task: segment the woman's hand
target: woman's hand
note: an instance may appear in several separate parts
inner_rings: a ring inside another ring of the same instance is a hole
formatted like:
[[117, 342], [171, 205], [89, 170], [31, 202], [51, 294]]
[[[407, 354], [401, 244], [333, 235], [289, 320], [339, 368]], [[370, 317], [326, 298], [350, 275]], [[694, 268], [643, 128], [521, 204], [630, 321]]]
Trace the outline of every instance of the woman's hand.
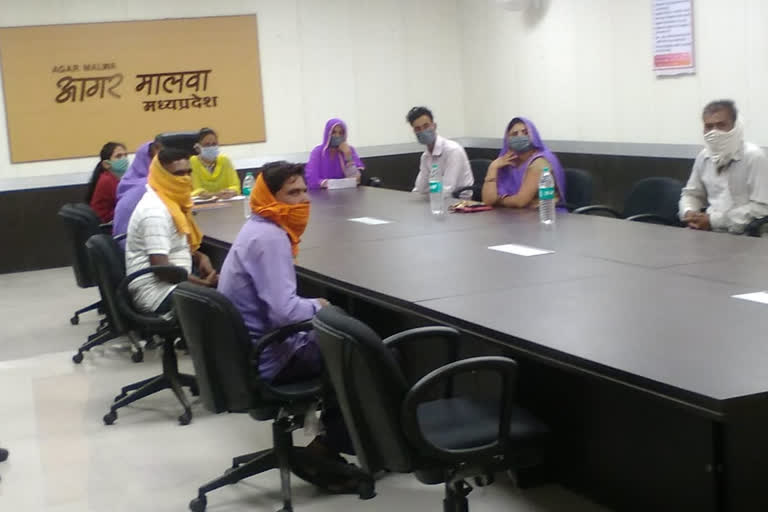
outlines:
[[211, 192], [207, 191], [202, 191], [196, 195], [195, 198], [202, 199], [209, 199], [215, 196], [215, 194]]
[[229, 199], [235, 196], [236, 192], [230, 189], [225, 189], [216, 193], [216, 195], [219, 199]]
[[508, 152], [494, 160], [491, 165], [493, 167], [497, 170], [506, 166], [515, 164], [519, 158], [517, 154], [512, 151], [508, 151]]
[[339, 151], [341, 151], [345, 158], [348, 162], [351, 158], [351, 149], [347, 142], [345, 141], [338, 146]]

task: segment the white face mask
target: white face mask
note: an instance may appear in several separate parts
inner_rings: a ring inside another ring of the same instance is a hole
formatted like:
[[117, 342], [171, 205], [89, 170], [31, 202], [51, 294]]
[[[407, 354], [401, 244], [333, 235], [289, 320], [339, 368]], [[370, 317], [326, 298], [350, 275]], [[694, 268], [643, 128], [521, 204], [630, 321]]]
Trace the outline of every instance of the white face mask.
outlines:
[[711, 130], [704, 135], [705, 143], [716, 166], [721, 167], [726, 165], [732, 160], [734, 156], [743, 146], [743, 127], [740, 120], [737, 120], [733, 127], [730, 131], [726, 132], [719, 130]]

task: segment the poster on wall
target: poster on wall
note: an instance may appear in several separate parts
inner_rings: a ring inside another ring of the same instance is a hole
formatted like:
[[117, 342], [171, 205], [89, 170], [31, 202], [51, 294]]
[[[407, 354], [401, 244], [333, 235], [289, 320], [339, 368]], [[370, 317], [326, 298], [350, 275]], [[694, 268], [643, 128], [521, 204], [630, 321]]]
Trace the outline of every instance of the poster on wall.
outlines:
[[653, 0], [653, 23], [654, 45], [653, 61], [654, 71], [657, 76], [665, 76], [695, 73], [693, 27], [693, 0]]
[[256, 15], [221, 17], [4, 28], [0, 29], [0, 62], [11, 158], [13, 163], [90, 156], [96, 155], [106, 141], [124, 142], [131, 151], [161, 132], [196, 129], [210, 127], [218, 131], [223, 145], [266, 141]]

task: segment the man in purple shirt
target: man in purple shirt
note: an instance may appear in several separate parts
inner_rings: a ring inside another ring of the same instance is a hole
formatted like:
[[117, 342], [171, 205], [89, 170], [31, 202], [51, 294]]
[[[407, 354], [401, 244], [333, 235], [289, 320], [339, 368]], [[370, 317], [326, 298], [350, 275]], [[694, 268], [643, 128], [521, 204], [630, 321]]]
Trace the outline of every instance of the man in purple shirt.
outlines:
[[[292, 248], [294, 243], [298, 251], [298, 239], [308, 220], [309, 199], [303, 173], [303, 166], [285, 163], [267, 164], [257, 179], [251, 199], [251, 206], [254, 213], [239, 232], [223, 264], [218, 289], [239, 309], [254, 342], [268, 332], [281, 327], [311, 319], [320, 308], [328, 304], [324, 299], [311, 299], [298, 296]], [[267, 347], [262, 354], [259, 369], [262, 378], [278, 383], [307, 379], [318, 375], [322, 370], [322, 358], [311, 333], [299, 333], [283, 342]], [[295, 208], [306, 209], [306, 219], [299, 222], [300, 226], [292, 225]], [[291, 238], [290, 231], [294, 232], [295, 242]]]
[[[224, 262], [219, 279], [218, 290], [230, 300], [240, 312], [254, 342], [269, 331], [288, 325], [311, 319], [319, 309], [330, 304], [323, 298], [304, 298], [297, 295], [294, 259], [298, 252], [298, 244], [309, 217], [309, 200], [303, 165], [275, 162], [265, 166], [257, 178], [249, 200], [253, 214], [238, 234]], [[314, 332], [297, 334], [280, 343], [274, 344], [264, 350], [259, 365], [260, 376], [276, 384], [284, 384], [318, 377], [324, 368], [319, 348], [314, 339]], [[325, 435], [319, 436], [307, 447], [318, 455], [340, 460], [339, 452], [353, 453], [351, 442], [345, 428], [342, 415], [338, 409], [325, 409], [322, 420], [326, 428]], [[303, 468], [313, 475], [314, 482], [334, 492], [353, 492], [356, 488], [356, 482], [337, 475], [325, 474], [318, 468]]]

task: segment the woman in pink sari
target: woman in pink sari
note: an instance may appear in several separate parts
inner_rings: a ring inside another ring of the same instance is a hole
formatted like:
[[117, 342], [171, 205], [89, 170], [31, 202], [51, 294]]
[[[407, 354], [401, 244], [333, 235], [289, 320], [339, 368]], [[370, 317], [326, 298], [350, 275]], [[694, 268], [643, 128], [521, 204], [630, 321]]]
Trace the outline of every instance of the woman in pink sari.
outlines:
[[324, 132], [323, 143], [314, 148], [305, 169], [307, 186], [311, 189], [328, 188], [328, 180], [356, 177], [359, 185], [360, 179], [360, 171], [365, 168], [354, 148], [346, 142], [348, 133], [346, 124], [340, 119], [333, 118], [327, 121]]
[[545, 146], [534, 124], [526, 118], [516, 117], [508, 124], [504, 134], [502, 149], [498, 158], [491, 163], [488, 169], [482, 189], [482, 200], [486, 205], [514, 208], [537, 207], [539, 182], [543, 168], [548, 168], [555, 180], [557, 205], [560, 206], [565, 203], [565, 176], [563, 168], [554, 153]]

